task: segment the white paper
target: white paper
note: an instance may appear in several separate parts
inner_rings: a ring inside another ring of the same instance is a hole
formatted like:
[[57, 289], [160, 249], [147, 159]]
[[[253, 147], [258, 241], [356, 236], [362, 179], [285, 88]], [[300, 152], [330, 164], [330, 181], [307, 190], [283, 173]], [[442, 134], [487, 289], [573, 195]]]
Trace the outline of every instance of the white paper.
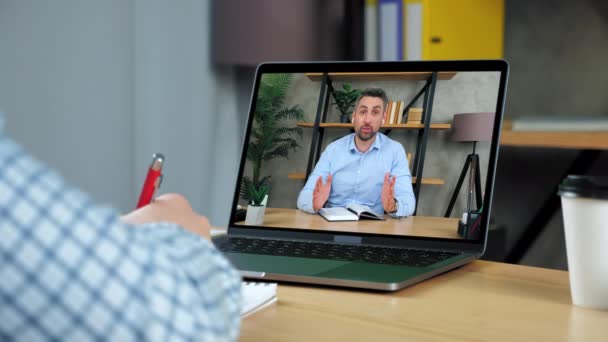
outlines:
[[243, 282], [241, 289], [242, 300], [241, 311], [241, 316], [245, 317], [266, 307], [277, 301], [276, 293], [277, 285], [276, 283], [253, 282]]

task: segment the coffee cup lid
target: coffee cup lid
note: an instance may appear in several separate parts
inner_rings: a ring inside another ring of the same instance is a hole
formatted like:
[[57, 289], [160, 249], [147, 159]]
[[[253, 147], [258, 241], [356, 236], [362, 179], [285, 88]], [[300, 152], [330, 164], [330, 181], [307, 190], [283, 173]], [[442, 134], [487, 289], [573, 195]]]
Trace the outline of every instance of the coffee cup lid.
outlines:
[[593, 176], [569, 175], [565, 178], [564, 178], [558, 188], [558, 195], [565, 197], [582, 197], [587, 198], [608, 199], [608, 177], [602, 176]]

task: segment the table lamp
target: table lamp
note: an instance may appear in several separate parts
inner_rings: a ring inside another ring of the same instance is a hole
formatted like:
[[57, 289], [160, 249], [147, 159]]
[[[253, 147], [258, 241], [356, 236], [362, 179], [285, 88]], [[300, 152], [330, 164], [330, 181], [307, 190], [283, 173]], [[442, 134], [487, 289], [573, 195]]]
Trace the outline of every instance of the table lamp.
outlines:
[[475, 151], [477, 141], [478, 142], [491, 140], [494, 123], [495, 112], [486, 112], [482, 113], [469, 113], [455, 114], [452, 125], [452, 133], [451, 140], [459, 142], [472, 142], [473, 146], [472, 153], [467, 156], [458, 181], [445, 214], [449, 218], [467, 172], [470, 172], [467, 196], [467, 205], [466, 212], [470, 217], [473, 193], [475, 192], [477, 208], [478, 209], [482, 206], [481, 183], [480, 179], [479, 158]]

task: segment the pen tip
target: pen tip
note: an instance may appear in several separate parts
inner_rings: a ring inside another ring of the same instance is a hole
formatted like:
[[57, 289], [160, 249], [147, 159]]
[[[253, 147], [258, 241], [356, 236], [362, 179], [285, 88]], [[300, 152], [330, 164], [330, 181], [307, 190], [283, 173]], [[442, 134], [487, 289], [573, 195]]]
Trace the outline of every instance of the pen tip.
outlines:
[[164, 162], [164, 155], [160, 153], [154, 153], [153, 155], [153, 159], [150, 167], [156, 170], [160, 170], [161, 169]]

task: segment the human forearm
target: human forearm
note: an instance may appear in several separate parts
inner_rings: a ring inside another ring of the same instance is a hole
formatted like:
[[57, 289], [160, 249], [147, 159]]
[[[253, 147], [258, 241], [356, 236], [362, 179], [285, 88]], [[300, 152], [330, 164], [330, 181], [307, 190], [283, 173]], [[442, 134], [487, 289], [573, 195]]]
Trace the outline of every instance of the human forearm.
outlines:
[[398, 207], [397, 211], [392, 214], [396, 217], [401, 217], [410, 216], [414, 213], [416, 205], [416, 201], [413, 192], [402, 193], [396, 196], [396, 202], [398, 202], [397, 207]]
[[311, 213], [315, 213], [313, 206], [312, 194], [312, 190], [310, 190], [305, 187], [306, 188], [303, 188], [298, 197], [297, 204], [297, 208], [303, 211], [305, 211]]
[[[151, 298], [147, 308], [149, 322], [146, 331], [149, 332], [148, 339], [157, 339], [158, 335], [154, 333], [155, 329], [168, 329], [168, 331], [181, 331], [187, 339], [204, 341], [211, 340], [235, 340], [238, 335], [240, 318], [240, 296], [241, 278], [225, 257], [209, 242], [185, 233], [174, 225], [159, 227], [154, 224], [147, 224], [140, 227], [144, 236], [156, 246], [151, 263], [151, 271], [143, 286], [146, 297]], [[189, 329], [183, 330], [185, 322], [193, 323], [188, 325]], [[166, 312], [180, 313], [168, 316]]]
[[412, 183], [412, 177], [408, 165], [405, 151], [402, 147], [395, 158], [396, 162], [393, 168], [396, 177], [394, 197], [397, 203], [398, 210], [392, 215], [399, 217], [411, 216], [415, 212], [416, 206], [416, 201], [413, 190]]

